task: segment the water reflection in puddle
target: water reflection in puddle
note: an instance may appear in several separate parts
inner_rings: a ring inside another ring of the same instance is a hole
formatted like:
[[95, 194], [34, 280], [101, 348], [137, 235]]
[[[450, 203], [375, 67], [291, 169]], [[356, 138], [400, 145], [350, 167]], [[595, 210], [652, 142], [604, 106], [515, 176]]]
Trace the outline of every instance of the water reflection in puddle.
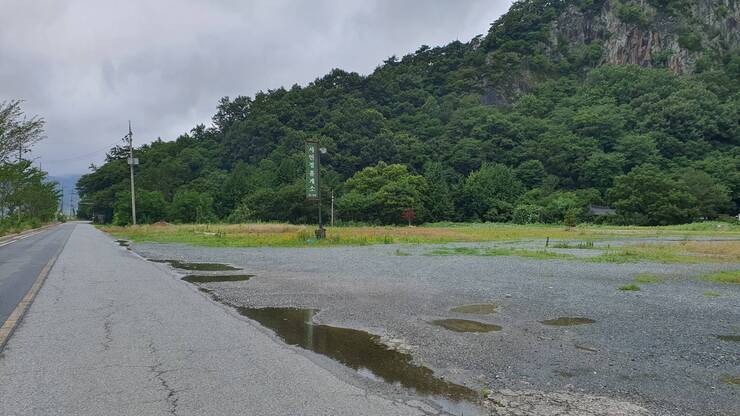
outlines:
[[160, 263], [169, 263], [173, 267], [179, 269], [185, 270], [204, 271], [230, 271], [241, 270], [241, 269], [226, 264], [214, 263], [206, 263], [186, 262], [178, 260], [173, 260], [147, 259], [150, 261]]
[[188, 275], [182, 278], [182, 280], [187, 282], [196, 284], [203, 283], [226, 282], [243, 281], [247, 281], [255, 275], [241, 274], [239, 275]]
[[360, 330], [313, 324], [312, 319], [319, 310], [311, 309], [283, 308], [256, 308], [236, 307], [238, 312], [272, 330], [287, 343], [327, 356], [355, 370], [361, 375], [394, 384], [399, 384], [429, 398], [450, 413], [470, 415], [479, 414], [480, 410], [474, 403], [477, 399], [476, 392], [466, 387], [443, 380], [434, 376], [432, 369], [414, 364], [410, 355], [389, 348], [380, 342], [380, 337]]
[[501, 326], [474, 321], [461, 319], [443, 319], [441, 320], [436, 320], [432, 322], [433, 324], [455, 332], [485, 332], [498, 331], [502, 329]]
[[541, 321], [542, 324], [553, 326], [570, 326], [588, 324], [594, 323], [595, 321], [591, 319], [587, 318], [579, 317], [558, 317], [560, 318]]

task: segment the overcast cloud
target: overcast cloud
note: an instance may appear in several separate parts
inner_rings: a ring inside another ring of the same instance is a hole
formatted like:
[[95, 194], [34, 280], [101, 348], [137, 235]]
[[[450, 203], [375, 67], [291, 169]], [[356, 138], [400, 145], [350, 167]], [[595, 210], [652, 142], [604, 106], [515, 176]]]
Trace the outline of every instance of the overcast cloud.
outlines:
[[53, 175], [84, 173], [91, 162], [101, 163], [107, 148], [126, 133], [128, 119], [133, 120], [135, 141], [139, 144], [158, 138], [170, 141], [199, 123], [209, 124], [220, 96], [252, 95], [261, 90], [307, 83], [335, 68], [368, 74], [386, 57], [414, 52], [421, 44], [436, 46], [455, 40], [465, 41], [488, 30], [489, 24], [509, 8], [511, 0], [429, 0], [299, 1], [275, 0], [253, 1], [139, 0], [117, 1], [87, 0], [1, 0], [0, 5], [0, 100], [24, 98], [26, 112], [46, 117], [48, 138], [33, 151], [44, 168]]

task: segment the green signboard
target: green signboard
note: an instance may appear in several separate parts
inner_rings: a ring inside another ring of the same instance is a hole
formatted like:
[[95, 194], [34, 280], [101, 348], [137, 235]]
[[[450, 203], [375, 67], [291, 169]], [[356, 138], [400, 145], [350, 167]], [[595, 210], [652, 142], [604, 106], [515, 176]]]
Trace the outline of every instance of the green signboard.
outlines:
[[319, 199], [319, 148], [318, 150], [319, 143], [312, 141], [306, 141], [306, 175], [307, 173], [306, 182], [306, 199], [315, 200]]

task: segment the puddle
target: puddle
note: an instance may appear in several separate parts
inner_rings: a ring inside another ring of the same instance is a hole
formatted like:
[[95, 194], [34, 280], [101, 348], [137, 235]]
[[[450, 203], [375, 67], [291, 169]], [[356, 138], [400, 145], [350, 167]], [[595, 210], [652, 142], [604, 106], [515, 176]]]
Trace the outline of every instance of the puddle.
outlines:
[[314, 309], [280, 308], [256, 308], [236, 307], [238, 312], [272, 330], [285, 342], [329, 357], [357, 371], [359, 375], [409, 388], [433, 401], [452, 414], [479, 414], [480, 410], [474, 403], [478, 398], [477, 393], [469, 388], [435, 377], [431, 369], [414, 364], [411, 355], [389, 348], [380, 341], [380, 337], [360, 330], [313, 324], [312, 319], [319, 311]]
[[461, 319], [445, 319], [441, 320], [436, 320], [431, 323], [437, 325], [449, 330], [457, 332], [485, 332], [498, 331], [502, 329], [501, 326], [474, 321]]
[[495, 314], [497, 306], [494, 304], [470, 304], [468, 305], [463, 305], [451, 308], [449, 312], [453, 312], [467, 314], [479, 314], [477, 315]]
[[160, 263], [169, 263], [173, 267], [178, 269], [200, 271], [230, 271], [241, 270], [241, 269], [226, 264], [216, 263], [204, 263], [186, 262], [178, 260], [170, 260], [148, 259], [150, 261]]
[[730, 341], [739, 342], [740, 340], [740, 335], [715, 335], [715, 337], [723, 341]]
[[595, 321], [591, 319], [580, 317], [558, 317], [560, 318], [541, 321], [542, 324], [553, 326], [570, 326], [588, 324], [594, 323]]
[[200, 283], [225, 282], [246, 281], [255, 276], [253, 275], [244, 274], [242, 275], [187, 275], [181, 279], [187, 282], [196, 284]]

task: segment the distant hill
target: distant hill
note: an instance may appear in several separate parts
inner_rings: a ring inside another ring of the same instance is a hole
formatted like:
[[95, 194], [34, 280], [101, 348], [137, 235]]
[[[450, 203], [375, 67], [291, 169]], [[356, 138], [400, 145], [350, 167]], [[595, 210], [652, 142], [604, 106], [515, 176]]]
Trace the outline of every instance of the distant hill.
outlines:
[[[740, 72], [739, 35], [740, 7], [739, 0], [526, 0], [517, 2], [483, 36], [434, 48], [424, 46], [402, 58], [390, 57], [367, 77], [337, 69], [307, 86], [265, 91], [253, 97], [222, 98], [210, 127], [200, 126], [171, 142], [158, 141], [140, 148], [138, 210], [144, 221], [270, 221], [315, 222], [315, 207], [305, 202], [303, 141], [317, 138], [328, 151], [322, 158], [322, 191], [336, 193], [339, 219], [375, 223], [403, 223], [402, 212], [412, 209], [418, 221], [478, 221], [555, 222], [604, 221], [638, 224], [668, 224], [734, 215], [740, 201]], [[106, 163], [79, 180], [78, 189], [93, 210], [122, 225], [130, 221], [125, 151], [112, 148]], [[588, 216], [590, 205], [615, 207], [617, 215], [597, 218]]]

